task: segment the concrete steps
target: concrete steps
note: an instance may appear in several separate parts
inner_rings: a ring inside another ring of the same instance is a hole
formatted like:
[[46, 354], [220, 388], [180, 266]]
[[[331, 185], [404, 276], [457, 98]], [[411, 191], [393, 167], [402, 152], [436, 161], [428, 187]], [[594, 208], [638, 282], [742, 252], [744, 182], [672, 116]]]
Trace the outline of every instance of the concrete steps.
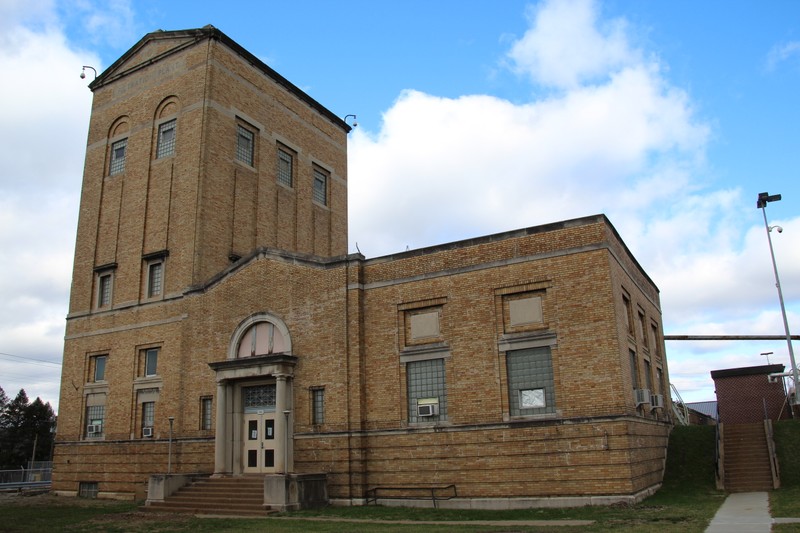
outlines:
[[732, 492], [740, 492], [769, 491], [773, 490], [773, 484], [770, 460], [765, 431], [763, 422], [749, 424], [725, 424], [723, 434], [725, 482], [725, 490]]
[[163, 502], [154, 502], [142, 509], [148, 512], [173, 512], [212, 515], [256, 516], [264, 517], [272, 512], [264, 507], [264, 478], [259, 476], [245, 476], [241, 477], [208, 478], [201, 480], [182, 488]]

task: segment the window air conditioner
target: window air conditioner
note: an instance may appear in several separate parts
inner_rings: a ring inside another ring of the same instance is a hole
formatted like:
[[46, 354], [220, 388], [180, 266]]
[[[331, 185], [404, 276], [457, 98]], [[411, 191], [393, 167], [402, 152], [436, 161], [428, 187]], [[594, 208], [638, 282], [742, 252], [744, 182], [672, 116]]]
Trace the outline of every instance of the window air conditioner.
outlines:
[[663, 410], [664, 406], [664, 399], [663, 395], [659, 394], [653, 394], [655, 395], [651, 395], [650, 403], [651, 405], [651, 409], [662, 408]]
[[153, 436], [153, 427], [143, 427], [142, 430], [142, 436], [146, 438], [154, 437]]
[[89, 424], [91, 425], [87, 425], [87, 435], [95, 434], [97, 433], [101, 433], [102, 431], [102, 426], [98, 424]]
[[429, 417], [434, 416], [439, 414], [439, 408], [438, 404], [417, 404], [417, 417]]
[[648, 403], [651, 401], [649, 389], [635, 389], [635, 402], [637, 406]]

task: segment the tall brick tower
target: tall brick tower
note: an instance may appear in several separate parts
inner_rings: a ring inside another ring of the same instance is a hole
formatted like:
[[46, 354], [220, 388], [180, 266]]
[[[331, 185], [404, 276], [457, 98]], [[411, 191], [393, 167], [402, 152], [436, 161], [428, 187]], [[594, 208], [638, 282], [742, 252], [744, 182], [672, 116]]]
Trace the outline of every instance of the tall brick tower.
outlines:
[[70, 315], [138, 304], [176, 294], [219, 273], [234, 260], [261, 246], [327, 257], [347, 252], [346, 124], [218, 30], [210, 26], [199, 30], [154, 32], [147, 35], [89, 85], [94, 94], [85, 167], [70, 308]]

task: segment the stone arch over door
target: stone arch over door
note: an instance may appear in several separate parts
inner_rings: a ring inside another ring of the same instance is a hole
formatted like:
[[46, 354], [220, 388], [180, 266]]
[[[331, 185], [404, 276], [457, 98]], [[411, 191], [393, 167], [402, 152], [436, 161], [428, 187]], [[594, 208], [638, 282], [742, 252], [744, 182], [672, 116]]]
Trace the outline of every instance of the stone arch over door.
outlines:
[[292, 343], [290, 334], [287, 326], [281, 319], [269, 313], [261, 312], [250, 316], [239, 324], [232, 335], [228, 350], [227, 359], [242, 359], [247, 357], [262, 356], [280, 353], [287, 354], [292, 354]]

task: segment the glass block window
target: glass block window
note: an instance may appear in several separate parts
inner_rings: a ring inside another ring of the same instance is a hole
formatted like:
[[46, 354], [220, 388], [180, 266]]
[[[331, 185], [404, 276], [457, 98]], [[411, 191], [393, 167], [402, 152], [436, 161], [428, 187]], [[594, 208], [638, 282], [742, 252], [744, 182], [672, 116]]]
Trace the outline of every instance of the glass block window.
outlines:
[[151, 348], [144, 351], [144, 376], [153, 376], [157, 375], [157, 369], [159, 350], [158, 348]]
[[98, 279], [98, 307], [104, 307], [110, 305], [111, 302], [112, 274], [106, 274], [100, 275]]
[[174, 154], [175, 143], [176, 139], [176, 118], [167, 122], [160, 124], [158, 129], [157, 150], [156, 158], [160, 158], [170, 156]]
[[268, 384], [259, 386], [245, 387], [242, 390], [244, 406], [244, 411], [247, 413], [257, 412], [259, 410], [274, 411], [276, 403], [276, 384]]
[[99, 356], [95, 356], [92, 358], [93, 368], [93, 382], [101, 382], [105, 380], [105, 371], [107, 359], [107, 355], [101, 355]]
[[254, 160], [254, 133], [240, 125], [237, 128], [236, 158], [250, 166], [253, 166]]
[[551, 413], [555, 413], [555, 404], [554, 383], [551, 354], [549, 346], [537, 348], [509, 351], [506, 355], [509, 393], [510, 415], [515, 416], [520, 416]]
[[147, 296], [150, 297], [161, 296], [163, 283], [163, 262], [159, 261], [155, 262], [149, 263], [148, 268], [148, 277]]
[[87, 482], [83, 481], [79, 483], [78, 496], [82, 498], [92, 499], [96, 499], [98, 495], [99, 488], [98, 487], [98, 482]]
[[293, 156], [289, 153], [280, 149], [278, 151], [278, 182], [288, 187], [293, 187]]
[[[445, 361], [441, 358], [407, 363], [406, 367], [408, 396], [408, 408], [409, 422], [413, 423], [420, 422], [433, 422], [447, 420], [447, 400], [445, 374]], [[418, 405], [421, 399], [428, 402], [434, 399], [438, 399], [438, 414], [431, 416], [418, 416]]]
[[324, 173], [314, 168], [313, 175], [313, 200], [322, 205], [327, 205], [327, 196], [328, 176]]
[[103, 435], [105, 405], [94, 405], [86, 407], [86, 437], [98, 437]]
[[324, 388], [316, 388], [311, 390], [312, 408], [312, 424], [317, 425], [324, 423]]
[[109, 171], [109, 175], [115, 175], [124, 172], [125, 167], [127, 139], [123, 139], [112, 144], [111, 151], [111, 158]]
[[142, 402], [142, 428], [148, 427], [153, 428], [154, 424], [155, 402]]
[[209, 397], [202, 397], [200, 400], [200, 430], [208, 430], [212, 429], [212, 397], [208, 396]]

